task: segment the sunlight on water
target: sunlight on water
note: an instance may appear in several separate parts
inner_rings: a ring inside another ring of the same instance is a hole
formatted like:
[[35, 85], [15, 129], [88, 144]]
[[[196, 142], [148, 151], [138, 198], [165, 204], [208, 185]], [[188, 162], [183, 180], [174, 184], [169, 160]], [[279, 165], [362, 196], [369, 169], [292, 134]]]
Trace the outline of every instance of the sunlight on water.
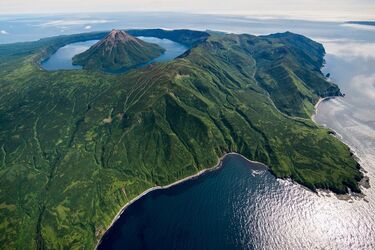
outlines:
[[[232, 248], [277, 249], [372, 249], [375, 245], [375, 188], [363, 189], [366, 198], [351, 197], [349, 201], [339, 199], [331, 193], [322, 192], [317, 195], [289, 181], [276, 179], [266, 170], [255, 176], [253, 171], [246, 171], [252, 166], [231, 156], [224, 164], [224, 169], [211, 176], [203, 176], [198, 183], [183, 184], [175, 189], [185, 191], [166, 191], [158, 192], [138, 201], [135, 209], [124, 214], [117, 224], [104, 239], [103, 246], [119, 249], [136, 241], [146, 244], [158, 244], [167, 248], [174, 244], [186, 249], [205, 248], [227, 249]], [[374, 77], [375, 59], [372, 49], [375, 45], [374, 34], [334, 24], [309, 24], [305, 29], [299, 25], [291, 25], [290, 30], [318, 38], [325, 45], [327, 52], [325, 73], [330, 72], [332, 78], [347, 96], [322, 102], [315, 118], [318, 122], [335, 130], [339, 136], [355, 150], [372, 183], [375, 177], [375, 101]], [[262, 31], [254, 25], [245, 26], [236, 26], [235, 30], [245, 32], [250, 30], [266, 34], [266, 30], [282, 30], [278, 24], [266, 22], [257, 26], [268, 27]], [[175, 205], [180, 203], [185, 205], [187, 201], [189, 206], [180, 211]], [[156, 240], [163, 238], [169, 241], [161, 243]], [[183, 236], [176, 235], [175, 231], [184, 232]], [[227, 30], [231, 27], [222, 26], [220, 30]], [[157, 228], [148, 221], [151, 217]], [[198, 236], [195, 231], [203, 232]], [[205, 198], [196, 198], [198, 194]], [[141, 206], [141, 211], [134, 211]], [[144, 236], [141, 240], [139, 234]]]
[[[375, 89], [375, 31], [348, 26], [333, 22], [311, 22], [303, 21], [246, 19], [238, 17], [183, 15], [172, 14], [164, 15], [139, 15], [101, 14], [96, 18], [107, 22], [90, 23], [90, 30], [109, 30], [113, 28], [186, 28], [204, 30], [208, 29], [239, 33], [263, 34], [290, 31], [309, 36], [323, 43], [327, 51], [325, 72], [331, 73], [331, 77], [347, 96], [343, 98], [337, 98], [320, 103], [315, 120], [335, 130], [338, 134], [355, 152], [370, 179], [371, 188], [363, 190], [365, 198], [353, 198], [349, 201], [341, 200], [329, 193], [315, 194], [289, 181], [276, 179], [266, 170], [253, 169], [253, 165], [236, 156], [227, 157], [224, 163], [224, 168], [167, 190], [160, 190], [151, 193], [135, 203], [127, 209], [121, 218], [103, 239], [102, 249], [118, 249], [147, 246], [168, 249], [174, 248], [185, 249], [209, 248], [214, 249], [252, 248], [257, 249], [374, 249], [375, 243]], [[4, 30], [13, 36], [6, 35], [0, 36], [0, 43], [30, 40], [53, 35], [85, 32], [85, 24], [56, 25], [56, 17], [47, 17], [43, 20], [27, 19], [13, 26], [11, 20], [0, 21]]]

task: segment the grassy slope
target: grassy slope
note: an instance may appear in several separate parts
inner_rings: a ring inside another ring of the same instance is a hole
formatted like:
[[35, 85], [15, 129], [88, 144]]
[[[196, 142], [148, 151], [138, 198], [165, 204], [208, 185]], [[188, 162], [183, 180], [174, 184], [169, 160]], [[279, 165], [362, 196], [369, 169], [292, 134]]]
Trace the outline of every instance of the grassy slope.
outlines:
[[73, 57], [73, 64], [82, 65], [84, 69], [110, 71], [117, 71], [125, 69], [129, 69], [136, 66], [147, 62], [159, 56], [164, 53], [165, 49], [156, 44], [148, 43], [138, 39], [136, 40], [130, 40], [126, 42], [119, 42], [113, 47], [107, 47], [110, 46], [100, 42], [94, 45], [88, 50]]
[[[318, 96], [339, 92], [338, 87], [325, 81], [319, 70], [324, 52], [320, 45], [294, 34], [287, 33], [264, 37], [256, 37], [245, 35], [212, 36], [207, 41], [199, 43], [192, 37], [190, 45], [198, 45], [174, 62], [153, 65], [118, 76], [84, 71], [69, 71], [47, 72], [39, 69], [36, 62], [62, 44], [78, 38], [73, 36], [42, 42], [0, 46], [0, 219], [1, 245], [5, 248], [92, 248], [118, 211], [125, 203], [152, 186], [167, 184], [215, 164], [218, 157], [229, 151], [236, 151], [251, 159], [266, 163], [277, 177], [289, 177], [310, 188], [328, 188], [340, 193], [346, 192], [347, 187], [358, 192], [357, 181], [362, 177], [346, 146], [308, 119]], [[189, 44], [189, 37], [180, 33], [174, 39]], [[40, 51], [46, 44], [59, 44]]]

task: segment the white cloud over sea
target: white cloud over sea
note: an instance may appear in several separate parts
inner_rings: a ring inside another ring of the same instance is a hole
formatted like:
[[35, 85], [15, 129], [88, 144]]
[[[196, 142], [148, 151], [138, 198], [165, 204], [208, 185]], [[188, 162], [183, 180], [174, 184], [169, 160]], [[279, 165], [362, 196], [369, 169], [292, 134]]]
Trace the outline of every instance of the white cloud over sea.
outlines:
[[350, 28], [362, 30], [375, 31], [375, 26], [362, 24], [355, 24], [349, 23], [345, 23], [340, 25], [344, 27], [348, 27]]
[[353, 60], [353, 57], [359, 57], [366, 60], [375, 60], [375, 43], [368, 42], [364, 42], [353, 40], [348, 40], [346, 39], [338, 40], [318, 39], [319, 42], [323, 43], [326, 50], [327, 54], [331, 54], [342, 58], [348, 61]]
[[371, 74], [373, 75], [360, 75], [356, 76], [352, 79], [352, 83], [358, 91], [360, 91], [362, 95], [367, 97], [375, 102], [375, 74]]
[[302, 19], [327, 20], [371, 20], [375, 18], [375, 7], [374, 0], [272, 0], [233, 0], [229, 1], [195, 0], [186, 1], [178, 0], [105, 0], [82, 0], [78, 1], [74, 0], [66, 0], [62, 1], [52, 0], [0, 0], [0, 13], [10, 14], [11, 13], [52, 13], [113, 12], [137, 11], [138, 12], [188, 12], [193, 13], [216, 14], [253, 15], [268, 17], [282, 17]]
[[86, 25], [85, 28], [87, 27], [91, 28], [91, 25], [94, 24], [103, 24], [112, 22], [111, 20], [101, 19], [92, 19], [94, 20], [86, 19], [59, 19], [61, 20], [57, 20], [49, 21], [44, 23], [38, 24], [38, 26], [47, 27], [62, 27], [80, 25]]

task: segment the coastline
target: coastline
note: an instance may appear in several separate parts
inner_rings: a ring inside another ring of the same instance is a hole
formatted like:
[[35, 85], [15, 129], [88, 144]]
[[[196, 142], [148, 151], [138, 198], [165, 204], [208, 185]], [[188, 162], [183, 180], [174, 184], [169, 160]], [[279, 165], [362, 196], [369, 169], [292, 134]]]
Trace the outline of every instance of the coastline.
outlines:
[[324, 126], [323, 125], [318, 123], [315, 119], [316, 114], [317, 116], [318, 107], [321, 103], [328, 100], [333, 98], [333, 99], [337, 97], [341, 97], [339, 96], [329, 96], [322, 98], [321, 96], [318, 101], [314, 106], [314, 112], [310, 117], [312, 121], [316, 124], [320, 126]]
[[358, 155], [357, 151], [354, 146], [349, 144], [349, 142], [347, 142], [341, 134], [334, 129], [329, 127], [325, 124], [321, 124], [315, 120], [315, 116], [317, 115], [318, 110], [318, 106], [324, 101], [334, 98], [338, 97], [340, 96], [330, 96], [328, 97], [320, 98], [314, 107], [314, 112], [312, 116], [311, 115], [311, 120], [317, 125], [324, 128], [328, 129], [333, 132], [335, 133], [331, 135], [335, 137], [338, 139], [347, 146], [350, 150], [354, 157], [353, 157], [359, 164], [359, 161], [361, 161], [360, 157]]
[[[362, 172], [363, 176], [363, 178], [358, 183], [358, 184], [360, 188], [362, 187], [366, 189], [370, 188], [369, 179], [369, 177], [365, 175], [367, 171], [363, 168], [361, 163], [363, 162], [359, 155], [355, 146], [350, 144], [347, 140], [345, 140], [343, 136], [334, 129], [329, 127], [325, 124], [321, 124], [319, 123], [315, 120], [315, 116], [317, 115], [319, 105], [323, 102], [328, 100], [330, 99], [334, 99], [338, 97], [343, 97], [341, 96], [328, 96], [323, 98], [319, 98], [318, 102], [315, 104], [314, 108], [314, 112], [311, 116], [311, 120], [317, 125], [324, 128], [328, 129], [333, 132], [335, 133], [331, 135], [335, 137], [338, 139], [348, 147], [351, 153], [354, 160], [359, 164], [360, 168], [360, 172]], [[360, 193], [358, 194], [350, 192], [349, 194], [336, 194], [328, 190], [321, 189], [317, 189], [317, 193], [319, 194], [323, 194], [327, 193], [335, 195], [338, 199], [343, 200], [351, 200], [352, 197], [358, 197], [362, 198], [366, 197], [364, 193]]]
[[[195, 174], [191, 175], [167, 185], [163, 186], [158, 186], [152, 187], [146, 190], [128, 202], [121, 208], [112, 221], [108, 227], [107, 227], [94, 248], [97, 249], [101, 242], [103, 237], [109, 230], [117, 221], [128, 207], [152, 191], [157, 190], [167, 189], [182, 183], [199, 177], [207, 173], [220, 169], [223, 165], [223, 160], [226, 156], [231, 155], [237, 155], [243, 158], [250, 163], [260, 164], [269, 170], [269, 168], [266, 164], [256, 161], [251, 160], [244, 156], [236, 152], [230, 152], [225, 154], [218, 158], [217, 164], [212, 167], [201, 170]], [[328, 129], [334, 132], [333, 136], [337, 138], [347, 146], [354, 157], [353, 158], [359, 163], [361, 160], [358, 155], [353, 145], [352, 147], [347, 141], [346, 142], [343, 138], [338, 132], [331, 128], [323, 124], [318, 123], [315, 119], [315, 117], [317, 114], [319, 105], [324, 101], [334, 98], [339, 96], [328, 96], [323, 98], [319, 98], [318, 102], [314, 106], [314, 112], [310, 117], [313, 122], [317, 125]], [[315, 193], [319, 196], [320, 195], [329, 197], [332, 195], [336, 196], [337, 199], [347, 201], [351, 200], [355, 197], [363, 198], [366, 196], [363, 194], [358, 194], [352, 193], [339, 195], [329, 190], [321, 189], [317, 189]], [[360, 171], [364, 174], [363, 179], [359, 182], [359, 186], [362, 187], [367, 188], [366, 185], [363, 185], [364, 179], [369, 178], [365, 174], [365, 170], [361, 167]], [[296, 182], [289, 178], [284, 179], [290, 181], [295, 184], [300, 186], [310, 191], [311, 190]]]
[[167, 185], [163, 186], [158, 186], [152, 187], [146, 190], [128, 202], [121, 208], [112, 221], [108, 227], [107, 227], [97, 243], [95, 247], [95, 249], [97, 249], [101, 242], [103, 237], [109, 230], [117, 221], [121, 216], [124, 211], [131, 205], [135, 202], [142, 198], [142, 197], [155, 190], [160, 190], [167, 189], [187, 181], [190, 180], [197, 178], [204, 174], [220, 169], [222, 166], [223, 160], [226, 156], [231, 155], [237, 155], [243, 158], [250, 163], [254, 163], [259, 164], [263, 166], [269, 170], [269, 168], [266, 164], [256, 161], [251, 160], [240, 154], [235, 152], [229, 152], [218, 158], [218, 160], [217, 164], [212, 167], [205, 169], [201, 170], [195, 174], [191, 175]]

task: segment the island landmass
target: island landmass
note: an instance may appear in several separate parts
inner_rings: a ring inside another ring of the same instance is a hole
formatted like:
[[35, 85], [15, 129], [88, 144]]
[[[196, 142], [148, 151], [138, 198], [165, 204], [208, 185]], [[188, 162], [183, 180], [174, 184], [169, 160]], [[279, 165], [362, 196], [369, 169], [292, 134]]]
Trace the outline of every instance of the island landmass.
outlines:
[[97, 32], [48, 38], [33, 42], [0, 45], [0, 233], [0, 242], [5, 249], [14, 248], [93, 248], [123, 206], [146, 190], [156, 186], [165, 186], [216, 165], [219, 158], [229, 152], [236, 152], [251, 160], [264, 163], [277, 178], [290, 178], [312, 190], [327, 189], [336, 193], [361, 192], [358, 183], [363, 176], [348, 147], [332, 135], [329, 130], [318, 126], [310, 118], [319, 99], [329, 96], [340, 96], [341, 92], [337, 85], [327, 80], [321, 71], [325, 53], [323, 46], [303, 36], [288, 32], [262, 36], [181, 30], [168, 31], [155, 29], [151, 30], [126, 30], [130, 36], [149, 36], [168, 39], [190, 47], [184, 54], [169, 62], [152, 64], [120, 74], [108, 74], [99, 70], [44, 71], [39, 64], [61, 47], [70, 43], [104, 39], [109, 32]]

